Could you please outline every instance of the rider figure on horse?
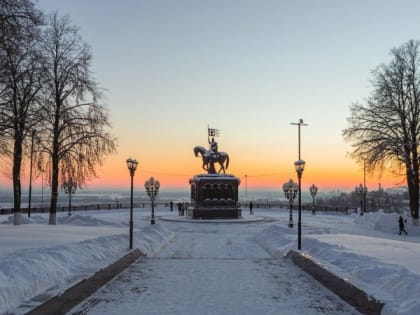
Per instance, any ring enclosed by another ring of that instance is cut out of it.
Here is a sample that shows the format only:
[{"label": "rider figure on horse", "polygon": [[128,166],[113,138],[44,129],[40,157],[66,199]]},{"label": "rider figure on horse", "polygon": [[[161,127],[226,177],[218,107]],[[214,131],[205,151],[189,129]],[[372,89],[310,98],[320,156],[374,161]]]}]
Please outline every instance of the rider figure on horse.
[{"label": "rider figure on horse", "polygon": [[209,150],[210,156],[217,159],[218,157],[218,145],[216,141],[215,141],[213,136],[210,141],[210,137],[208,137],[208,142],[210,146]]},{"label": "rider figure on horse", "polygon": [[[204,148],[206,147],[198,146],[194,147],[195,156],[198,156],[198,154],[201,154],[203,160],[203,164],[202,168],[208,172],[208,174],[218,174],[222,172],[225,174],[225,172],[229,165],[229,155],[225,152],[218,152],[218,144],[215,140],[215,137],[219,136],[220,131],[218,129],[208,128],[208,137],[209,149]],[[220,166],[220,170],[216,170],[215,166],[216,162]]]},{"label": "rider figure on horse", "polygon": [[209,158],[208,165],[208,169],[210,173],[216,173],[216,171],[214,167],[214,163],[216,162],[219,156],[218,149],[218,145],[214,137],[219,135],[219,130],[208,127],[208,136],[209,150],[207,153]]}]

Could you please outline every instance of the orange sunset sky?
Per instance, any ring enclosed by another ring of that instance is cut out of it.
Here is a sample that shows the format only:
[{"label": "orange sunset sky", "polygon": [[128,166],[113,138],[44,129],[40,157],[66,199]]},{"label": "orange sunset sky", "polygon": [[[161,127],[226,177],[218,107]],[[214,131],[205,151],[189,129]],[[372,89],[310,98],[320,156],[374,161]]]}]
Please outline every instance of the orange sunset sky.
[{"label": "orange sunset sky", "polygon": [[[70,1],[40,0],[37,5],[44,11],[58,10],[62,14],[68,14],[75,25],[79,26],[81,36],[91,47],[93,56],[92,69],[94,76],[104,90],[104,103],[108,106],[113,126],[112,132],[118,139],[117,154],[107,157],[96,178],[87,184],[88,190],[100,187],[129,187],[129,175],[125,162],[128,157],[138,159],[139,165],[134,184],[141,185],[152,175],[161,181],[162,188],[179,187],[189,189],[188,178],[203,172],[200,159],[194,156],[193,147],[199,145],[207,147],[207,126],[220,129],[219,150],[227,152],[231,158],[228,173],[238,176],[250,188],[279,188],[290,178],[296,179],[293,162],[298,159],[298,129],[292,124],[302,119],[309,125],[301,129],[301,158],[307,162],[301,183],[304,189],[314,184],[325,190],[350,190],[363,181],[363,167],[348,157],[351,146],[342,139],[342,130],[346,128],[351,103],[365,101],[371,91],[369,80],[373,69],[389,60],[389,51],[410,39],[420,39],[420,1],[312,1],[308,0],[294,1],[144,1],[78,0]],[[377,174],[366,174],[366,184],[370,190],[376,189],[380,182],[385,189],[406,183],[386,171],[381,177]],[[6,166],[0,181],[1,187],[11,187]],[[28,166],[26,162],[22,185],[27,186]],[[40,177],[35,180],[35,186],[41,186]]]}]

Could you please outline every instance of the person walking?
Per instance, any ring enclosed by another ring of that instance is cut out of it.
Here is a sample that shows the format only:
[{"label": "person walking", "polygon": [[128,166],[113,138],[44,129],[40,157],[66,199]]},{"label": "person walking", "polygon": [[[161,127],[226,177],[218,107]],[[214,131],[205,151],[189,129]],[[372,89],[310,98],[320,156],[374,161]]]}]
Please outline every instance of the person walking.
[{"label": "person walking", "polygon": [[250,215],[253,215],[253,203],[251,200],[249,204]]},{"label": "person walking", "polygon": [[406,219],[405,221],[401,215],[399,217],[398,223],[399,221],[399,234],[400,236],[402,231],[403,232],[407,235],[408,234],[406,230],[405,229],[405,224],[407,221]]}]

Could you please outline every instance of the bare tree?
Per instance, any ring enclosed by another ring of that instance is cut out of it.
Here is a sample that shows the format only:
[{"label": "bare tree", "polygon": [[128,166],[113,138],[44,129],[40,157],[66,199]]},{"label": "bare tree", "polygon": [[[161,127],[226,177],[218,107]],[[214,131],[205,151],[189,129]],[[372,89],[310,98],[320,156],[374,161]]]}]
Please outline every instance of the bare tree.
[{"label": "bare tree", "polygon": [[77,27],[72,25],[67,16],[61,17],[55,12],[48,16],[48,25],[43,35],[43,50],[45,54],[45,73],[46,82],[44,91],[45,99],[42,111],[44,118],[43,128],[40,133],[43,152],[49,156],[48,161],[51,166],[51,196],[49,224],[56,224],[56,215],[59,181],[70,178],[80,186],[90,177],[96,175],[95,170],[97,166],[102,164],[103,157],[115,151],[115,141],[108,132],[110,125],[108,112],[104,106],[99,103],[101,96],[100,90],[90,71],[92,57],[89,46],[82,40]]},{"label": "bare tree", "polygon": [[0,41],[8,40],[9,41],[22,35],[21,32],[22,29],[28,29],[40,23],[42,19],[42,15],[40,11],[35,9],[33,1],[29,0],[0,0]]},{"label": "bare tree", "polygon": [[41,78],[40,55],[37,51],[39,25],[42,21],[40,13],[35,9],[30,1],[14,1],[0,0],[0,23],[2,27],[0,31],[0,54],[1,58],[0,71],[0,145],[1,153],[11,156],[13,167],[12,173],[14,200],[14,224],[19,225],[21,205],[21,169],[25,140],[38,120],[37,98],[41,88]]},{"label": "bare tree", "polygon": [[349,127],[343,131],[344,139],[352,143],[353,150],[351,155],[360,161],[364,159],[369,170],[380,170],[389,169],[400,175],[404,175],[406,179],[409,193],[409,203],[412,217],[417,221],[419,217],[419,157],[418,148],[420,141],[420,102],[419,41],[411,40],[401,46],[391,50],[392,60],[387,64],[382,64],[373,71],[372,85],[374,89],[365,104],[355,104],[351,106],[351,115],[348,119]]}]

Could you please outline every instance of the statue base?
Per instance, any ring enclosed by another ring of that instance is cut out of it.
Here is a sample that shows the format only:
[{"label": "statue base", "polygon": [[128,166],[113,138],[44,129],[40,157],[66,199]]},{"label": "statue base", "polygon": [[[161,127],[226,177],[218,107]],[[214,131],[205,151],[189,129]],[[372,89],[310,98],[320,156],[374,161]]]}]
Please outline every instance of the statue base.
[{"label": "statue base", "polygon": [[241,209],[238,203],[238,187],[240,183],[240,179],[232,175],[218,174],[199,174],[190,179],[191,191],[191,205],[187,210],[187,215],[194,219],[200,219],[241,218]]}]

